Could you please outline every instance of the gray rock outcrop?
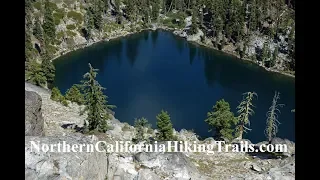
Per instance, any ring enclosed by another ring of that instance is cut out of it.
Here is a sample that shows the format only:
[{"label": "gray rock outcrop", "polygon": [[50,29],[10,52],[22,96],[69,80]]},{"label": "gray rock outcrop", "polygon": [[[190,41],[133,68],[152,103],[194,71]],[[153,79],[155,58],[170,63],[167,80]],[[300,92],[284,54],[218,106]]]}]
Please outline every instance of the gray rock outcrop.
[{"label": "gray rock outcrop", "polygon": [[[49,152],[40,151],[38,152],[33,146],[31,150],[31,141],[38,142],[39,140],[40,144],[48,144],[46,145],[62,143],[64,140],[68,145],[77,144],[87,144],[94,143],[90,137],[87,137],[80,134],[75,134],[72,136],[50,137],[37,137],[25,136],[25,180],[46,180],[67,179],[100,180],[104,180],[107,172],[107,160],[105,154],[100,152],[95,151],[91,153],[86,152],[55,152],[47,151]],[[57,147],[53,150],[58,151]],[[62,151],[62,144],[60,150]]]},{"label": "gray rock outcrop", "polygon": [[205,36],[204,35],[203,31],[199,29],[198,29],[197,33],[193,35],[188,36],[187,39],[189,41],[201,41],[201,37]]},{"label": "gray rock outcrop", "polygon": [[159,175],[159,174],[163,174],[163,176],[171,178],[188,179],[205,179],[205,177],[201,176],[198,171],[194,164],[190,162],[188,158],[182,153],[176,153],[178,152],[170,153],[169,152],[163,153],[158,153],[154,152],[150,153],[146,153],[142,152],[135,155],[136,160],[140,163],[145,167],[152,169]]},{"label": "gray rock outcrop", "polygon": [[41,98],[37,93],[28,91],[25,91],[25,136],[40,136],[44,135],[44,122],[41,110],[42,103],[42,99]]},{"label": "gray rock outcrop", "polygon": [[285,152],[282,154],[290,156],[295,154],[295,143],[287,139],[283,139],[276,137],[272,139],[270,143],[274,145],[276,147],[278,145],[285,145],[287,148],[287,152]]}]

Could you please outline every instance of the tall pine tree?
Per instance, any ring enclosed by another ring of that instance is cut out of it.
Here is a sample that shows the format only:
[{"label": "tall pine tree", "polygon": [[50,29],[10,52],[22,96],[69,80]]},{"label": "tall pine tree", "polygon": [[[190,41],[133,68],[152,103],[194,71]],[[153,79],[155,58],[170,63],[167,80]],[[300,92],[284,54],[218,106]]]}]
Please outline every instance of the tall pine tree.
[{"label": "tall pine tree", "polygon": [[92,131],[95,130],[101,132],[105,132],[108,130],[108,126],[107,121],[109,118],[109,114],[108,109],[116,107],[112,105],[108,105],[107,96],[103,94],[103,92],[104,88],[100,85],[96,79],[96,77],[98,69],[94,69],[89,62],[89,70],[90,71],[83,75],[84,79],[82,82],[82,86],[85,98],[86,111],[88,112],[88,118],[87,116],[88,125],[86,122],[85,126],[86,130]]},{"label": "tall pine tree", "polygon": [[50,61],[51,57],[48,53],[44,53],[42,56],[42,60],[41,67],[43,74],[44,72],[44,76],[45,76],[48,83],[49,84],[53,83],[55,75],[55,68],[52,62]]},{"label": "tall pine tree", "polygon": [[38,15],[35,20],[35,25],[33,30],[33,34],[42,44],[43,42],[43,34],[40,21]]},{"label": "tall pine tree", "polygon": [[43,26],[44,33],[48,42],[45,43],[52,43],[55,38],[56,34],[56,31],[53,17],[52,15],[53,9],[51,8],[49,0],[46,0],[45,3],[44,21]]},{"label": "tall pine tree", "polygon": [[230,104],[223,99],[218,101],[215,103],[217,104],[212,107],[212,111],[207,113],[207,118],[205,121],[209,126],[210,127],[209,131],[215,130],[215,138],[220,139],[225,138],[230,141],[233,139],[233,127],[237,122],[238,124],[238,120],[230,110]]},{"label": "tall pine tree", "polygon": [[157,121],[157,127],[159,132],[158,139],[161,140],[173,140],[173,129],[172,124],[170,118],[170,116],[167,111],[162,110],[156,117]]}]

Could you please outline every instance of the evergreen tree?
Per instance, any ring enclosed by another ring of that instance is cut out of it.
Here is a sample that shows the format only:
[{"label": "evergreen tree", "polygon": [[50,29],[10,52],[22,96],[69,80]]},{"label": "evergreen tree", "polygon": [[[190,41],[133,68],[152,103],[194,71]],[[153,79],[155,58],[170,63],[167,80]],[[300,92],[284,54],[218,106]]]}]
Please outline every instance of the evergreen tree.
[{"label": "evergreen tree", "polygon": [[256,2],[258,0],[252,0],[250,4],[249,15],[248,28],[252,31],[256,31],[257,29],[258,23],[258,19],[257,15],[259,12],[258,13],[258,8]]},{"label": "evergreen tree", "polygon": [[223,13],[221,12],[223,11],[222,4],[220,1],[221,0],[217,0],[213,1],[211,9],[212,9],[212,14],[211,21],[213,33],[214,36],[216,36],[221,32],[222,32],[224,24],[222,17],[221,17]]},{"label": "evergreen tree", "polygon": [[32,45],[31,38],[29,32],[26,32],[25,35],[25,61],[31,61],[33,58],[34,50]]},{"label": "evergreen tree", "polygon": [[27,62],[26,80],[27,81],[33,84],[38,86],[45,87],[46,83],[46,79],[47,80],[41,68],[41,65],[34,60],[29,60],[31,61]]},{"label": "evergreen tree", "polygon": [[195,4],[194,6],[193,4],[192,11],[192,23],[196,23],[199,22],[200,14],[198,7],[199,6]]},{"label": "evergreen tree", "polygon": [[33,34],[42,44],[43,40],[43,34],[40,22],[39,17],[36,17],[35,24],[35,26],[33,30]]},{"label": "evergreen tree", "polygon": [[50,6],[50,4],[49,0],[46,0],[45,3],[44,20],[43,27],[42,25],[44,32],[45,36],[47,36],[49,43],[53,42],[54,38],[55,39],[56,34],[55,30],[56,32],[54,21],[52,14],[53,10]]},{"label": "evergreen tree", "polygon": [[90,70],[83,76],[84,78],[82,86],[85,98],[86,111],[88,111],[87,123],[85,123],[85,130],[87,130],[91,131],[96,130],[100,132],[106,132],[108,128],[107,120],[109,119],[109,116],[108,109],[116,107],[112,105],[108,105],[107,96],[103,94],[103,92],[104,88],[100,85],[96,79],[97,72],[98,70],[93,68],[89,62],[89,66]]},{"label": "evergreen tree", "polygon": [[25,0],[25,13],[30,13],[28,12],[33,11],[33,5],[32,7],[33,0]]},{"label": "evergreen tree", "polygon": [[108,9],[109,9],[109,0],[102,0],[103,9],[102,7],[104,14],[106,14]]},{"label": "evergreen tree", "polygon": [[60,102],[64,100],[64,98],[60,91],[57,87],[54,87],[52,90],[51,94],[50,99],[54,101]]},{"label": "evergreen tree", "polygon": [[150,127],[150,124],[149,124],[147,119],[143,117],[140,119],[135,119],[134,125],[136,132],[135,139],[139,142],[143,141],[144,139],[145,141],[145,129]]},{"label": "evergreen tree", "polygon": [[98,0],[98,2],[96,2],[93,16],[94,25],[95,29],[100,30],[101,30],[102,26],[102,15],[103,9],[101,0]]},{"label": "evergreen tree", "polygon": [[261,54],[261,59],[263,63],[264,66],[264,62],[268,59],[268,52],[269,50],[267,41],[265,41],[263,45],[263,46]]},{"label": "evergreen tree", "polygon": [[69,89],[67,91],[65,97],[66,99],[72,102],[76,102],[78,105],[82,105],[84,102],[84,98],[83,93],[82,95],[79,88],[78,87],[80,86],[76,85],[74,85]]},{"label": "evergreen tree", "polygon": [[270,107],[268,112],[267,113],[267,122],[266,124],[267,126],[265,130],[265,134],[269,142],[271,141],[274,136],[275,138],[277,131],[278,133],[278,126],[280,123],[278,120],[278,116],[277,112],[281,113],[280,112],[279,107],[283,107],[285,105],[281,104],[278,104],[278,100],[280,99],[280,93],[276,91],[273,99],[272,104]]},{"label": "evergreen tree", "polygon": [[230,141],[233,139],[233,127],[238,121],[238,120],[230,110],[230,104],[223,99],[218,101],[215,103],[217,104],[212,107],[212,111],[207,113],[207,118],[205,121],[210,126],[209,131],[215,130],[215,137],[218,139],[225,138]]},{"label": "evergreen tree", "polygon": [[130,21],[132,22],[136,21],[136,14],[137,10],[136,3],[134,0],[127,0],[125,1],[126,7],[126,13]]},{"label": "evergreen tree", "polygon": [[278,57],[278,47],[275,47],[274,51],[273,52],[272,58],[270,62],[270,67],[273,67],[275,65],[277,57]]},{"label": "evergreen tree", "polygon": [[86,10],[85,19],[85,28],[86,34],[85,32],[85,37],[88,41],[91,37],[91,31],[94,27],[94,20],[93,9],[90,5]]},{"label": "evergreen tree", "polygon": [[250,123],[249,116],[253,115],[254,111],[253,111],[252,107],[254,107],[252,103],[253,98],[258,95],[254,92],[247,92],[243,94],[243,99],[236,109],[238,109],[237,113],[239,114],[237,118],[238,118],[239,122],[236,129],[237,133],[237,137],[241,138],[242,140],[243,132],[247,132],[247,130],[252,130],[247,127],[248,124],[250,127]]},{"label": "evergreen tree", "polygon": [[194,21],[191,25],[191,26],[189,30],[189,34],[192,35],[197,33],[198,31],[198,26]]},{"label": "evergreen tree", "polygon": [[157,122],[157,126],[159,133],[158,139],[161,140],[173,140],[173,129],[172,124],[170,118],[170,116],[167,111],[163,111],[163,110],[156,116]]},{"label": "evergreen tree", "polygon": [[45,76],[48,83],[52,83],[54,81],[55,73],[55,68],[52,62],[50,61],[51,57],[48,53],[46,53],[42,55],[42,59],[41,68]]},{"label": "evergreen tree", "polygon": [[159,1],[155,1],[151,3],[152,6],[151,16],[152,14],[152,20],[157,20],[159,15],[160,6]]}]

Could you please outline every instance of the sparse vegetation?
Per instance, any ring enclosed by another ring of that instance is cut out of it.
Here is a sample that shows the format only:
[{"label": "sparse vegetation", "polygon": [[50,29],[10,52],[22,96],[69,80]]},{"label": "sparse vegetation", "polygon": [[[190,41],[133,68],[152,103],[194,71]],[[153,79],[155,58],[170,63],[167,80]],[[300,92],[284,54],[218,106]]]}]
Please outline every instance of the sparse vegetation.
[{"label": "sparse vegetation", "polygon": [[65,11],[62,7],[62,9],[57,9],[54,13],[53,11],[53,16],[55,25],[59,25],[61,21],[65,16]]},{"label": "sparse vegetation", "polygon": [[66,32],[67,36],[72,37],[76,36],[76,33],[70,30],[67,30]]},{"label": "sparse vegetation", "polygon": [[74,30],[76,27],[74,24],[70,24],[65,27],[69,30]]},{"label": "sparse vegetation", "polygon": [[75,11],[70,11],[67,13],[67,17],[70,18],[74,19],[75,20],[80,23],[83,21],[83,15],[82,14]]},{"label": "sparse vegetation", "polygon": [[122,127],[122,131],[130,131],[131,129],[129,124],[128,123],[124,123],[124,126]]},{"label": "sparse vegetation", "polygon": [[42,5],[40,1],[36,1],[38,2],[34,2],[33,5],[36,9],[40,11],[41,9],[42,11]]}]

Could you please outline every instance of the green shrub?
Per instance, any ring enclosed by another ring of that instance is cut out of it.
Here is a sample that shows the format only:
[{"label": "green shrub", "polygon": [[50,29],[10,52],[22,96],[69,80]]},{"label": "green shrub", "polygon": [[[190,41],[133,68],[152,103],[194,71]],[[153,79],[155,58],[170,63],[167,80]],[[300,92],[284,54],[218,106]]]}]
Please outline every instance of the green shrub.
[{"label": "green shrub", "polygon": [[78,85],[74,85],[69,89],[68,89],[65,96],[67,100],[72,101],[70,102],[75,102],[79,105],[83,104],[85,100],[84,99],[83,93],[82,95],[78,87]]},{"label": "green shrub", "polygon": [[74,30],[76,27],[74,24],[70,24],[65,27],[69,30]]},{"label": "green shrub", "polygon": [[42,5],[41,2],[34,2],[33,5],[36,9],[40,11],[42,9]]},{"label": "green shrub", "polygon": [[148,134],[153,134],[153,132],[154,132],[152,128],[148,128],[147,131]]},{"label": "green shrub", "polygon": [[65,105],[63,106],[68,106],[69,105],[67,100],[65,99],[64,98],[61,102],[61,104]]},{"label": "green shrub", "polygon": [[65,3],[69,6],[73,4],[75,4],[73,3],[77,0],[64,0]]},{"label": "green shrub", "polygon": [[185,19],[187,15],[183,12],[171,13],[173,12],[169,13],[166,15],[170,18],[175,19],[181,19],[179,20],[184,21],[184,19]]},{"label": "green shrub", "polygon": [[190,35],[193,35],[197,33],[198,32],[198,28],[196,23],[194,21],[191,25],[189,32]]},{"label": "green shrub", "polygon": [[129,124],[128,123],[124,123],[124,126],[122,127],[122,131],[130,131],[130,129],[131,129]]},{"label": "green shrub", "polygon": [[75,20],[80,23],[83,21],[83,17],[82,14],[75,11],[69,11],[67,14],[68,18],[71,18]]},{"label": "green shrub", "polygon": [[54,87],[52,90],[52,92],[50,98],[51,100],[59,102],[63,100],[64,100],[64,98],[60,91],[57,87]]},{"label": "green shrub", "polygon": [[103,28],[105,32],[111,32],[117,29],[121,28],[121,25],[118,24],[114,22],[110,22],[110,23],[105,24],[104,28]]},{"label": "green shrub", "polygon": [[60,39],[64,37],[64,32],[63,31],[59,31],[56,35],[57,39]]},{"label": "green shrub", "polygon": [[26,75],[26,80],[29,82],[38,86],[45,87],[47,79],[46,79],[45,75],[42,70],[41,67],[41,65],[34,60],[29,61],[31,62],[27,62],[26,67],[27,68]]},{"label": "green shrub", "polygon": [[54,54],[58,51],[58,48],[52,45],[48,45],[47,48],[48,53],[53,55]]},{"label": "green shrub", "polygon": [[56,4],[57,3],[49,2],[49,5],[50,9],[55,10],[59,9],[58,8]]},{"label": "green shrub", "polygon": [[65,31],[67,32],[67,36],[73,37],[76,36],[76,33],[70,30]]},{"label": "green shrub", "polygon": [[65,13],[64,9],[60,9],[56,10],[53,14],[54,21],[55,25],[61,24],[60,23],[60,21],[64,18],[65,14]]},{"label": "green shrub", "polygon": [[[62,41],[58,39],[54,39],[53,42],[55,45],[59,45],[63,42]],[[58,51],[58,49],[56,46],[55,49],[56,51],[54,52]]]}]

